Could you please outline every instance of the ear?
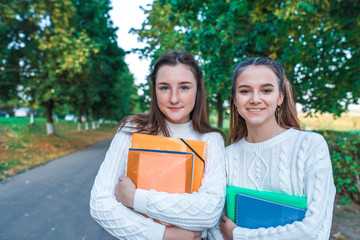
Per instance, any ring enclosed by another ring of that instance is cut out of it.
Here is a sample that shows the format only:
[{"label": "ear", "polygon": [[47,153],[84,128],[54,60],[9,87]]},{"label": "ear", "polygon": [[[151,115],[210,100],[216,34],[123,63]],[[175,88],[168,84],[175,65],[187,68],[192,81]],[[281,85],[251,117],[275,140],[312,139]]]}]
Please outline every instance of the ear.
[{"label": "ear", "polygon": [[236,109],[236,98],[232,98],[232,102],[234,105]]},{"label": "ear", "polygon": [[277,106],[279,106],[283,103],[284,97],[284,93],[282,92],[281,91],[277,102]]}]

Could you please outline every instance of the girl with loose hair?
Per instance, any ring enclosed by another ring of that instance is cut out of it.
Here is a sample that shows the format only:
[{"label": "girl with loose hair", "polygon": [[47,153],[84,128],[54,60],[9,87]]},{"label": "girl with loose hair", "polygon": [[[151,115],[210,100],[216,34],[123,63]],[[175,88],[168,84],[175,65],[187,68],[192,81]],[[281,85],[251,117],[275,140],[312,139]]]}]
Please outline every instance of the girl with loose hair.
[{"label": "girl with loose hair", "polygon": [[267,57],[247,58],[234,69],[232,81],[230,136],[230,145],[226,147],[226,154],[225,161],[227,177],[227,185],[237,186],[262,191],[286,194],[307,198],[306,214],[304,219],[284,226],[276,226],[268,228],[249,229],[237,226],[234,222],[224,215],[219,227],[212,228],[209,232],[209,239],[288,239],[329,239],[334,199],[336,191],[333,180],[332,169],[328,146],[323,137],[317,133],[301,131],[290,86],[286,78],[284,70],[281,64]]},{"label": "girl with loose hair", "polygon": [[236,142],[247,136],[247,132],[246,123],[245,119],[237,112],[236,107],[234,102],[234,98],[236,95],[236,89],[235,89],[237,77],[249,66],[266,66],[271,69],[278,79],[279,86],[280,90],[284,95],[284,101],[281,105],[277,107],[277,113],[282,113],[277,115],[276,120],[279,126],[286,129],[291,128],[295,129],[300,130],[300,123],[298,119],[292,91],[288,81],[285,75],[284,70],[281,63],[274,61],[269,58],[257,57],[259,58],[249,58],[245,60],[238,65],[234,71],[232,79],[232,94],[230,106],[231,110],[230,111],[231,116],[230,119],[230,125],[229,129],[230,135],[229,144]]},{"label": "girl with loose hair", "polygon": [[[188,68],[193,74],[196,81],[197,89],[194,107],[190,114],[190,118],[192,121],[192,126],[196,132],[200,133],[219,132],[225,140],[225,134],[221,131],[210,126],[208,119],[206,105],[206,93],[204,83],[202,79],[203,78],[203,74],[192,55],[183,51],[169,51],[162,56],[155,64],[149,77],[151,81],[151,99],[157,99],[156,91],[154,91],[156,84],[156,78],[159,70],[163,65],[171,66],[175,66],[179,64],[182,64]],[[124,118],[120,125],[120,129],[124,127],[126,123],[132,123],[133,125],[131,128],[135,129],[137,133],[145,133],[153,135],[161,134],[165,136],[169,137],[169,131],[165,124],[166,118],[159,108],[157,101],[151,101],[151,107],[148,113],[137,114]]]},{"label": "girl with loose hair", "polygon": [[[122,121],[96,177],[91,193],[90,204],[90,211],[93,218],[111,234],[121,239],[201,239],[203,231],[214,226],[220,217],[224,203],[226,182],[224,159],[225,153],[224,134],[220,131],[211,127],[208,120],[205,97],[205,90],[201,70],[192,55],[183,51],[168,51],[156,62],[150,75],[151,83],[151,108],[149,112],[127,117]],[[132,139],[132,133],[140,133],[203,141],[207,142],[205,171],[201,186],[197,192],[181,194],[174,194],[152,190],[137,189],[133,183],[125,174],[127,163],[127,155]],[[174,226],[168,227],[152,220],[156,219]],[[146,214],[149,218],[144,217],[141,213]]]}]

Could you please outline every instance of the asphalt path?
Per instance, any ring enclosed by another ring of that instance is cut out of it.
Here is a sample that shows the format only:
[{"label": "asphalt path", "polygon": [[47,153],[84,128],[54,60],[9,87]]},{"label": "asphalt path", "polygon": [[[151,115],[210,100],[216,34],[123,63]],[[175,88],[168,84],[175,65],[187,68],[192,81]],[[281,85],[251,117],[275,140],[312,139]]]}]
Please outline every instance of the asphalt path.
[{"label": "asphalt path", "polygon": [[71,240],[86,240],[90,239],[99,240],[109,240],[115,239],[91,218],[89,211],[89,201],[90,193],[96,174],[109,146],[111,138],[91,146],[81,151],[73,153],[58,159],[51,161],[44,165],[14,176],[10,180],[0,186],[0,240],[30,240],[34,239]]}]

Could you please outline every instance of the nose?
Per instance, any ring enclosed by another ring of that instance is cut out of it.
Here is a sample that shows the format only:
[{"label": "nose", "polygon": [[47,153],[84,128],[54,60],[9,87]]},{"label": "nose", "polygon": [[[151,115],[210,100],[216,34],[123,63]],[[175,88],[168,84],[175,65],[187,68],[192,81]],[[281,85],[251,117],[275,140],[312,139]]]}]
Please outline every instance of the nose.
[{"label": "nose", "polygon": [[253,92],[253,94],[251,96],[250,103],[255,104],[261,103],[260,102],[260,97],[258,93],[257,92]]},{"label": "nose", "polygon": [[170,102],[171,104],[175,104],[178,103],[179,99],[179,95],[178,91],[174,90],[172,92],[171,90]]}]

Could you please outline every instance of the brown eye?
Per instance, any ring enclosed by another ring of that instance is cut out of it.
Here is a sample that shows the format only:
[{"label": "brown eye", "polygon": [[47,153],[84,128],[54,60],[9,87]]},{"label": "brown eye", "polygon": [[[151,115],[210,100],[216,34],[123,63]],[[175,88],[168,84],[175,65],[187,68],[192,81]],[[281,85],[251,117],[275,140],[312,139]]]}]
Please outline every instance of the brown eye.
[{"label": "brown eye", "polygon": [[274,90],[270,89],[269,89],[262,90],[266,93],[270,93]]}]

